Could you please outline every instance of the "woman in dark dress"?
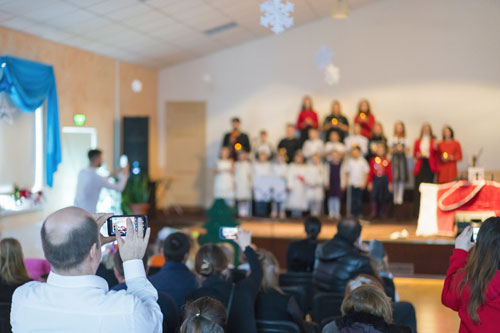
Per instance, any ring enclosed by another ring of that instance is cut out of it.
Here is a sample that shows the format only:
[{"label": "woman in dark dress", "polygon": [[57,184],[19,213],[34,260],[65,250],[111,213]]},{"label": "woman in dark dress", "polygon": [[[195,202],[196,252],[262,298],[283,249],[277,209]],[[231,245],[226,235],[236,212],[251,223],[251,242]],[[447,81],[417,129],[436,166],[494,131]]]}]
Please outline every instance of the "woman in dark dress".
[{"label": "woman in dark dress", "polygon": [[380,144],[382,144],[387,147],[387,139],[384,133],[382,123],[378,122],[374,125],[371,136],[369,139],[368,143],[368,147],[367,160],[369,161],[374,157],[377,155],[377,151],[379,143]]},{"label": "woman in dark dress", "polygon": [[228,259],[221,247],[215,244],[207,244],[201,247],[198,252],[195,259],[195,269],[202,279],[201,287],[187,296],[187,304],[202,297],[210,297],[219,301],[228,309],[227,324],[228,332],[257,333],[254,308],[255,302],[261,283],[263,273],[260,263],[255,252],[250,245],[251,243],[251,233],[240,228],[238,232],[236,241],[245,254],[248,263],[250,267],[251,273],[245,278],[235,283],[230,282],[227,278],[229,274],[228,263]]},{"label": "woman in dark dress", "polygon": [[325,117],[323,124],[323,129],[325,132],[325,141],[328,141],[330,137],[330,133],[334,131],[339,133],[340,138],[340,142],[344,143],[344,138],[348,135],[349,131],[349,123],[346,117],[342,114],[341,109],[341,103],[337,100],[333,100],[331,108],[331,113]]},{"label": "woman in dark dress", "polygon": [[7,303],[12,303],[12,296],[16,288],[29,281],[31,281],[31,279],[27,272],[24,262],[23,254],[21,244],[16,239],[10,238],[5,238],[0,241],[0,302]]},{"label": "woman in dark dress", "polygon": [[263,277],[259,294],[258,295],[256,305],[256,318],[260,320],[279,321],[289,321],[294,322],[298,325],[302,332],[306,332],[307,330],[304,320],[304,316],[297,302],[293,296],[284,293],[279,286],[279,263],[275,256],[270,252],[266,250],[259,250],[258,255],[263,271]]}]

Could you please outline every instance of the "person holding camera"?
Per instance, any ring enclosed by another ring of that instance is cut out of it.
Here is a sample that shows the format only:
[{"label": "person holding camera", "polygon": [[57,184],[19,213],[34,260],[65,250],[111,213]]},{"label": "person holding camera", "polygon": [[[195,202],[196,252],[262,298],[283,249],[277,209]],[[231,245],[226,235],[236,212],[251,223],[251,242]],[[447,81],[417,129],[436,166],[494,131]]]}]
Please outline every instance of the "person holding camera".
[{"label": "person holding camera", "polygon": [[499,269],[500,263],[500,217],[490,217],[483,222],[477,234],[477,239],[473,238],[473,228],[469,226],[457,237],[447,273],[442,293],[442,304],[458,312],[461,321],[460,326],[460,332],[498,332],[500,321],[500,273]]},{"label": "person holding camera", "polygon": [[[102,214],[95,219],[83,209],[75,207],[68,207],[57,211],[49,216],[44,222],[41,229],[41,238],[44,255],[51,264],[51,270],[46,283],[36,282],[29,282],[16,289],[12,300],[11,321],[13,332],[32,332],[36,331],[57,332],[161,332],[163,316],[157,303],[158,293],[146,277],[144,266],[142,261],[149,241],[150,229],[144,231],[142,223],[138,223],[137,232],[131,220],[127,219],[127,237],[103,237],[99,232],[100,228],[112,214]],[[101,259],[101,244],[117,240],[122,260],[127,290],[115,291],[108,291],[109,287],[105,280],[95,275]]]}]

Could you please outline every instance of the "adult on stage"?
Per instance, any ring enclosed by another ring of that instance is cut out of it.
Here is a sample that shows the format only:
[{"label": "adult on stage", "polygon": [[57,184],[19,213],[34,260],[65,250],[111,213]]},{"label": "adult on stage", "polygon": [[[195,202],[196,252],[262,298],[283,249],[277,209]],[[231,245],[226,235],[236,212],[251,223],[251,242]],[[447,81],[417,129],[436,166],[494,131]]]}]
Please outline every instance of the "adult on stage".
[{"label": "adult on stage", "polygon": [[299,150],[301,145],[300,140],[295,137],[295,126],[292,124],[288,124],[286,127],[286,137],[281,140],[278,145],[278,153],[284,153],[286,157],[286,163],[292,163],[294,159],[295,153]]},{"label": "adult on stage", "polygon": [[442,131],[442,141],[438,143],[439,159],[439,164],[438,183],[441,184],[450,182],[457,178],[457,162],[462,160],[462,152],[460,143],[454,139],[454,131],[450,126],[446,125]]},{"label": "adult on stage", "polygon": [[296,127],[300,132],[300,140],[301,146],[308,138],[308,130],[312,128],[319,129],[318,114],[314,111],[311,97],[305,95],[303,102],[301,110],[299,114],[297,122]]},{"label": "adult on stage", "polygon": [[330,133],[334,131],[338,133],[340,137],[340,140],[343,144],[344,138],[348,135],[349,129],[349,123],[346,117],[342,114],[341,109],[341,105],[339,101],[333,100],[331,107],[331,113],[325,117],[323,124],[323,129],[325,132],[325,141],[329,141]]},{"label": "adult on stage", "polygon": [[96,148],[88,152],[89,166],[81,170],[78,176],[76,193],[74,203],[74,205],[83,209],[92,214],[96,214],[96,208],[100,193],[102,188],[107,188],[121,192],[123,191],[127,182],[129,175],[129,166],[117,171],[118,181],[117,183],[111,183],[108,179],[97,174],[97,170],[102,164],[102,152]]},{"label": "adult on stage", "polygon": [[371,137],[372,131],[376,121],[374,115],[372,114],[370,105],[368,100],[362,99],[358,105],[358,112],[354,120],[355,123],[359,123],[361,126],[361,134],[365,137],[369,139]]},{"label": "adult on stage", "polygon": [[241,132],[240,128],[241,126],[241,122],[239,118],[235,117],[231,119],[232,131],[225,134],[223,138],[222,147],[229,147],[231,154],[232,160],[237,160],[238,151],[243,150],[247,152],[251,152],[251,146],[249,138],[246,133]]},{"label": "adult on stage", "polygon": [[414,195],[414,216],[417,217],[419,212],[420,200],[420,193],[419,188],[421,183],[434,183],[435,175],[438,171],[438,157],[437,143],[431,127],[429,123],[424,123],[422,126],[419,139],[416,140],[414,146],[414,157],[416,161],[414,169],[415,180]]}]

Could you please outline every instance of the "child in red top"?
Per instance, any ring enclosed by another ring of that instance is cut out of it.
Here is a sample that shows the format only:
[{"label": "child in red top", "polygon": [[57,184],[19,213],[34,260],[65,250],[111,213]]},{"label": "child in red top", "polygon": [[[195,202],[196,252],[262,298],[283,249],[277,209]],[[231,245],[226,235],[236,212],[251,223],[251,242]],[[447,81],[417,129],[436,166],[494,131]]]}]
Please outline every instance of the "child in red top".
[{"label": "child in red top", "polygon": [[301,146],[308,138],[308,129],[313,128],[318,129],[319,125],[317,113],[313,109],[312,99],[308,96],[305,96],[303,100],[303,104],[300,112],[298,118],[296,126],[300,133],[300,140]]},{"label": "child in red top", "polygon": [[472,229],[469,225],[456,239],[455,248],[451,257],[442,293],[442,304],[457,312],[461,320],[459,332],[500,332],[500,272],[498,268],[500,261],[500,217],[491,217],[484,221],[481,226],[475,243],[471,238],[473,234]]},{"label": "child in red top", "polygon": [[354,119],[354,123],[359,123],[362,128],[361,134],[367,138],[371,138],[372,130],[376,122],[375,118],[371,112],[371,108],[368,100],[364,99],[359,102],[358,109],[358,113]]},{"label": "child in red top", "polygon": [[368,189],[370,192],[370,209],[371,211],[370,218],[373,219],[377,217],[383,217],[384,209],[387,201],[392,191],[392,166],[390,161],[386,156],[386,148],[385,144],[381,143],[377,146],[377,155],[371,159],[369,164],[370,166],[370,170],[368,178]]},{"label": "child in red top", "polygon": [[443,128],[442,135],[443,139],[438,145],[439,160],[438,183],[441,184],[450,182],[457,178],[458,173],[457,170],[457,162],[462,160],[462,152],[460,144],[457,140],[454,139],[454,132],[450,126],[446,126]]}]

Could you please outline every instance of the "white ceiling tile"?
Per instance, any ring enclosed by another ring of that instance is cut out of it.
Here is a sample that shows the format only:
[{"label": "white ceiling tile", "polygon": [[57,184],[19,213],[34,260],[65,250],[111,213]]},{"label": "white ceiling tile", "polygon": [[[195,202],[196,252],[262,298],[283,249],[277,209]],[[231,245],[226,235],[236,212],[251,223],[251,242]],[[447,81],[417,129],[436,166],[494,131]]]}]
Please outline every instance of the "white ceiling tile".
[{"label": "white ceiling tile", "polygon": [[107,14],[105,15],[108,17],[112,19],[112,20],[119,21],[125,20],[129,18],[149,12],[153,12],[152,11],[149,7],[142,3],[137,3],[137,4],[118,9]]},{"label": "white ceiling tile", "polygon": [[25,31],[23,30],[30,27],[34,27],[36,24],[30,20],[20,17],[15,17],[13,18],[2,22],[2,26],[13,29],[18,30]]},{"label": "white ceiling tile", "polygon": [[66,14],[68,15],[61,15],[53,18],[45,22],[51,26],[56,27],[60,29],[64,29],[70,27],[79,27],[80,23],[95,18],[95,15],[87,11],[83,10],[79,10]]},{"label": "white ceiling tile", "polygon": [[37,1],[29,0],[17,0],[9,2],[2,4],[1,9],[6,12],[13,14],[16,16],[20,16],[24,14],[29,11],[35,10],[41,8],[46,8],[50,6],[54,3],[58,2],[58,0],[35,0]]},{"label": "white ceiling tile", "polygon": [[78,8],[74,5],[60,1],[58,1],[50,4],[49,6],[32,10],[29,10],[24,13],[23,12],[23,16],[40,22],[44,22],[52,18],[60,16],[64,16],[69,14],[78,10]]},{"label": "white ceiling tile", "polygon": [[64,28],[64,30],[70,32],[80,34],[82,34],[89,31],[94,31],[105,25],[112,24],[109,20],[96,16],[93,17],[87,20],[82,21],[77,24],[71,25]]},{"label": "white ceiling tile", "polygon": [[9,19],[14,17],[14,15],[7,12],[1,11],[0,9],[0,24],[2,24],[2,22]]},{"label": "white ceiling tile", "polygon": [[82,8],[89,7],[89,6],[97,4],[103,1],[104,0],[65,0],[68,2],[78,6]]},{"label": "white ceiling tile", "polygon": [[[146,4],[152,7],[157,8],[165,8],[174,4],[177,2],[179,2],[179,0],[148,0]],[[190,0],[186,0],[184,1],[188,1]]]},{"label": "white ceiling tile", "polygon": [[108,14],[127,7],[132,6],[137,3],[137,0],[107,0],[87,7],[85,8],[97,14],[102,15]]}]

